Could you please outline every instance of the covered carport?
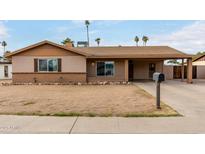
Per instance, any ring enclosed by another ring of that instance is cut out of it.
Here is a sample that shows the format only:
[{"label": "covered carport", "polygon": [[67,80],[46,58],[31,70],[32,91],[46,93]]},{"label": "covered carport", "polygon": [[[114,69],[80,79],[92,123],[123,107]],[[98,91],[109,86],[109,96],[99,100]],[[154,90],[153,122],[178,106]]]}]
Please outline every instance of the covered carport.
[{"label": "covered carport", "polygon": [[[152,76],[154,72],[160,72],[165,74],[165,76],[169,76],[169,74],[172,74],[173,76],[173,68],[172,70],[167,69],[167,67],[164,67],[164,62],[165,60],[174,59],[179,59],[179,57],[174,57],[170,58],[166,57],[168,58],[141,58],[129,59],[128,62],[128,79],[129,81],[142,80],[148,80],[152,79]],[[193,79],[192,70],[192,61],[191,57],[183,57],[185,58],[181,58],[182,63],[181,64],[180,70],[181,76],[181,81],[185,81],[185,75],[187,83],[192,83],[192,77]],[[186,60],[186,66],[185,68],[184,64]],[[187,73],[186,74],[186,75],[183,74]]]}]

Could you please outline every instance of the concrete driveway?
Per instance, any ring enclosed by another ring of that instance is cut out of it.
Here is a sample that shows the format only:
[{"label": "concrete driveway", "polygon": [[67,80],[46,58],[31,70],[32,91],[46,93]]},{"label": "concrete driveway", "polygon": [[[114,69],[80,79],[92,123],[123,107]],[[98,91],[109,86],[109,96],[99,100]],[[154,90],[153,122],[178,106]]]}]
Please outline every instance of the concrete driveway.
[{"label": "concrete driveway", "polygon": [[[170,80],[161,84],[161,98],[163,101],[171,106],[186,117],[195,118],[200,118],[204,117],[205,119],[205,80],[194,80],[194,84],[188,84],[184,82]],[[146,82],[148,83],[134,83],[150,93],[155,96],[155,83],[151,82]]]},{"label": "concrete driveway", "polygon": [[[193,84],[186,84],[185,82],[175,81],[167,81],[161,84],[161,97],[163,101],[174,108],[184,116],[182,117],[170,117],[148,118],[132,118],[110,117],[106,118],[98,117],[49,117],[27,116],[14,116],[4,115],[0,116],[0,133],[205,133],[205,80],[195,80]],[[147,91],[151,94],[155,96],[155,84],[152,82],[137,82],[133,83],[139,86]]]}]

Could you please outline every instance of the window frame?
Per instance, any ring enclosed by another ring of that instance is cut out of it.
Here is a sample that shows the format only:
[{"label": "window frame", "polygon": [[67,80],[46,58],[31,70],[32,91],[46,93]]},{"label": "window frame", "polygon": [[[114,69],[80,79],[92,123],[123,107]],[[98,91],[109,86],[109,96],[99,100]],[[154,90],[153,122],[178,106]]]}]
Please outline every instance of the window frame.
[{"label": "window frame", "polygon": [[[96,76],[99,77],[114,77],[115,75],[115,61],[96,61]],[[106,75],[106,62],[112,62],[113,64],[113,75]],[[98,75],[97,68],[98,70],[97,64],[98,66],[98,62],[103,62],[105,66],[104,71],[104,75]]]},{"label": "window frame", "polygon": [[[58,64],[58,58],[39,58],[38,61],[38,72],[52,72],[50,73],[54,72],[58,72],[59,67]],[[57,62],[57,70],[55,71],[49,71],[49,60],[56,60]],[[39,61],[41,60],[46,60],[47,62],[47,71],[40,71],[39,66],[40,68]]]}]

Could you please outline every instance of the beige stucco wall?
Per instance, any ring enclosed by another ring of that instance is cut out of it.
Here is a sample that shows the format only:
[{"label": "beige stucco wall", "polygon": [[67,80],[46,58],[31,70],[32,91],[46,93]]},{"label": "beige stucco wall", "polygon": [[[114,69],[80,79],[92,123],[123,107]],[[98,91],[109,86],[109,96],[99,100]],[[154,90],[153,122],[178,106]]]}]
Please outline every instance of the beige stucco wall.
[{"label": "beige stucco wall", "polygon": [[63,57],[62,58],[62,72],[82,72],[86,73],[86,58],[82,56],[65,56]]},{"label": "beige stucco wall", "polygon": [[149,63],[155,63],[156,65],[156,71],[159,72],[163,72],[163,61],[161,60],[133,60],[134,68],[134,73],[133,75],[134,79],[149,79]]},{"label": "beige stucco wall", "polygon": [[[87,75],[88,81],[125,81],[125,60],[121,59],[109,60],[111,59],[105,60],[107,59],[93,60],[89,60],[88,58],[87,63]],[[106,77],[98,76],[96,74],[96,61],[114,61],[115,65],[114,76],[110,77]]]},{"label": "beige stucco wall", "polygon": [[62,72],[86,72],[86,61],[85,57],[81,56],[43,56],[45,57],[39,56],[15,56],[11,58],[13,59],[12,60],[13,72],[34,72],[34,59],[37,58],[61,58],[62,60]]},{"label": "beige stucco wall", "polygon": [[205,79],[205,66],[197,66],[197,78],[200,79]]},{"label": "beige stucco wall", "polygon": [[192,63],[193,66],[197,66],[200,65],[201,67],[201,65],[204,66],[205,66],[205,61],[196,61]]},{"label": "beige stucco wall", "polygon": [[13,56],[12,59],[12,65],[13,63],[12,67],[12,71],[15,72],[34,72],[34,57],[30,56],[29,57],[25,56]]},{"label": "beige stucco wall", "polygon": [[171,66],[167,65],[164,65],[163,70],[164,75],[165,73],[165,77],[168,81],[169,80],[173,79],[173,66],[169,65]]}]

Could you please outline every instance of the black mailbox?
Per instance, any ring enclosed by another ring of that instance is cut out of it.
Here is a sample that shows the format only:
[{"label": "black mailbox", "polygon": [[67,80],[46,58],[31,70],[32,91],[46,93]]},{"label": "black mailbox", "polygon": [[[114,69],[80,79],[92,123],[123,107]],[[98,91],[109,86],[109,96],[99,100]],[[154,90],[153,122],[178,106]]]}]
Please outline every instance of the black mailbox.
[{"label": "black mailbox", "polygon": [[153,75],[153,80],[155,81],[156,85],[156,103],[157,109],[161,109],[160,104],[160,83],[163,81],[165,81],[165,75],[163,73],[155,72]]},{"label": "black mailbox", "polygon": [[165,81],[165,75],[163,73],[155,72],[153,75],[153,80],[157,82],[160,82]]}]

